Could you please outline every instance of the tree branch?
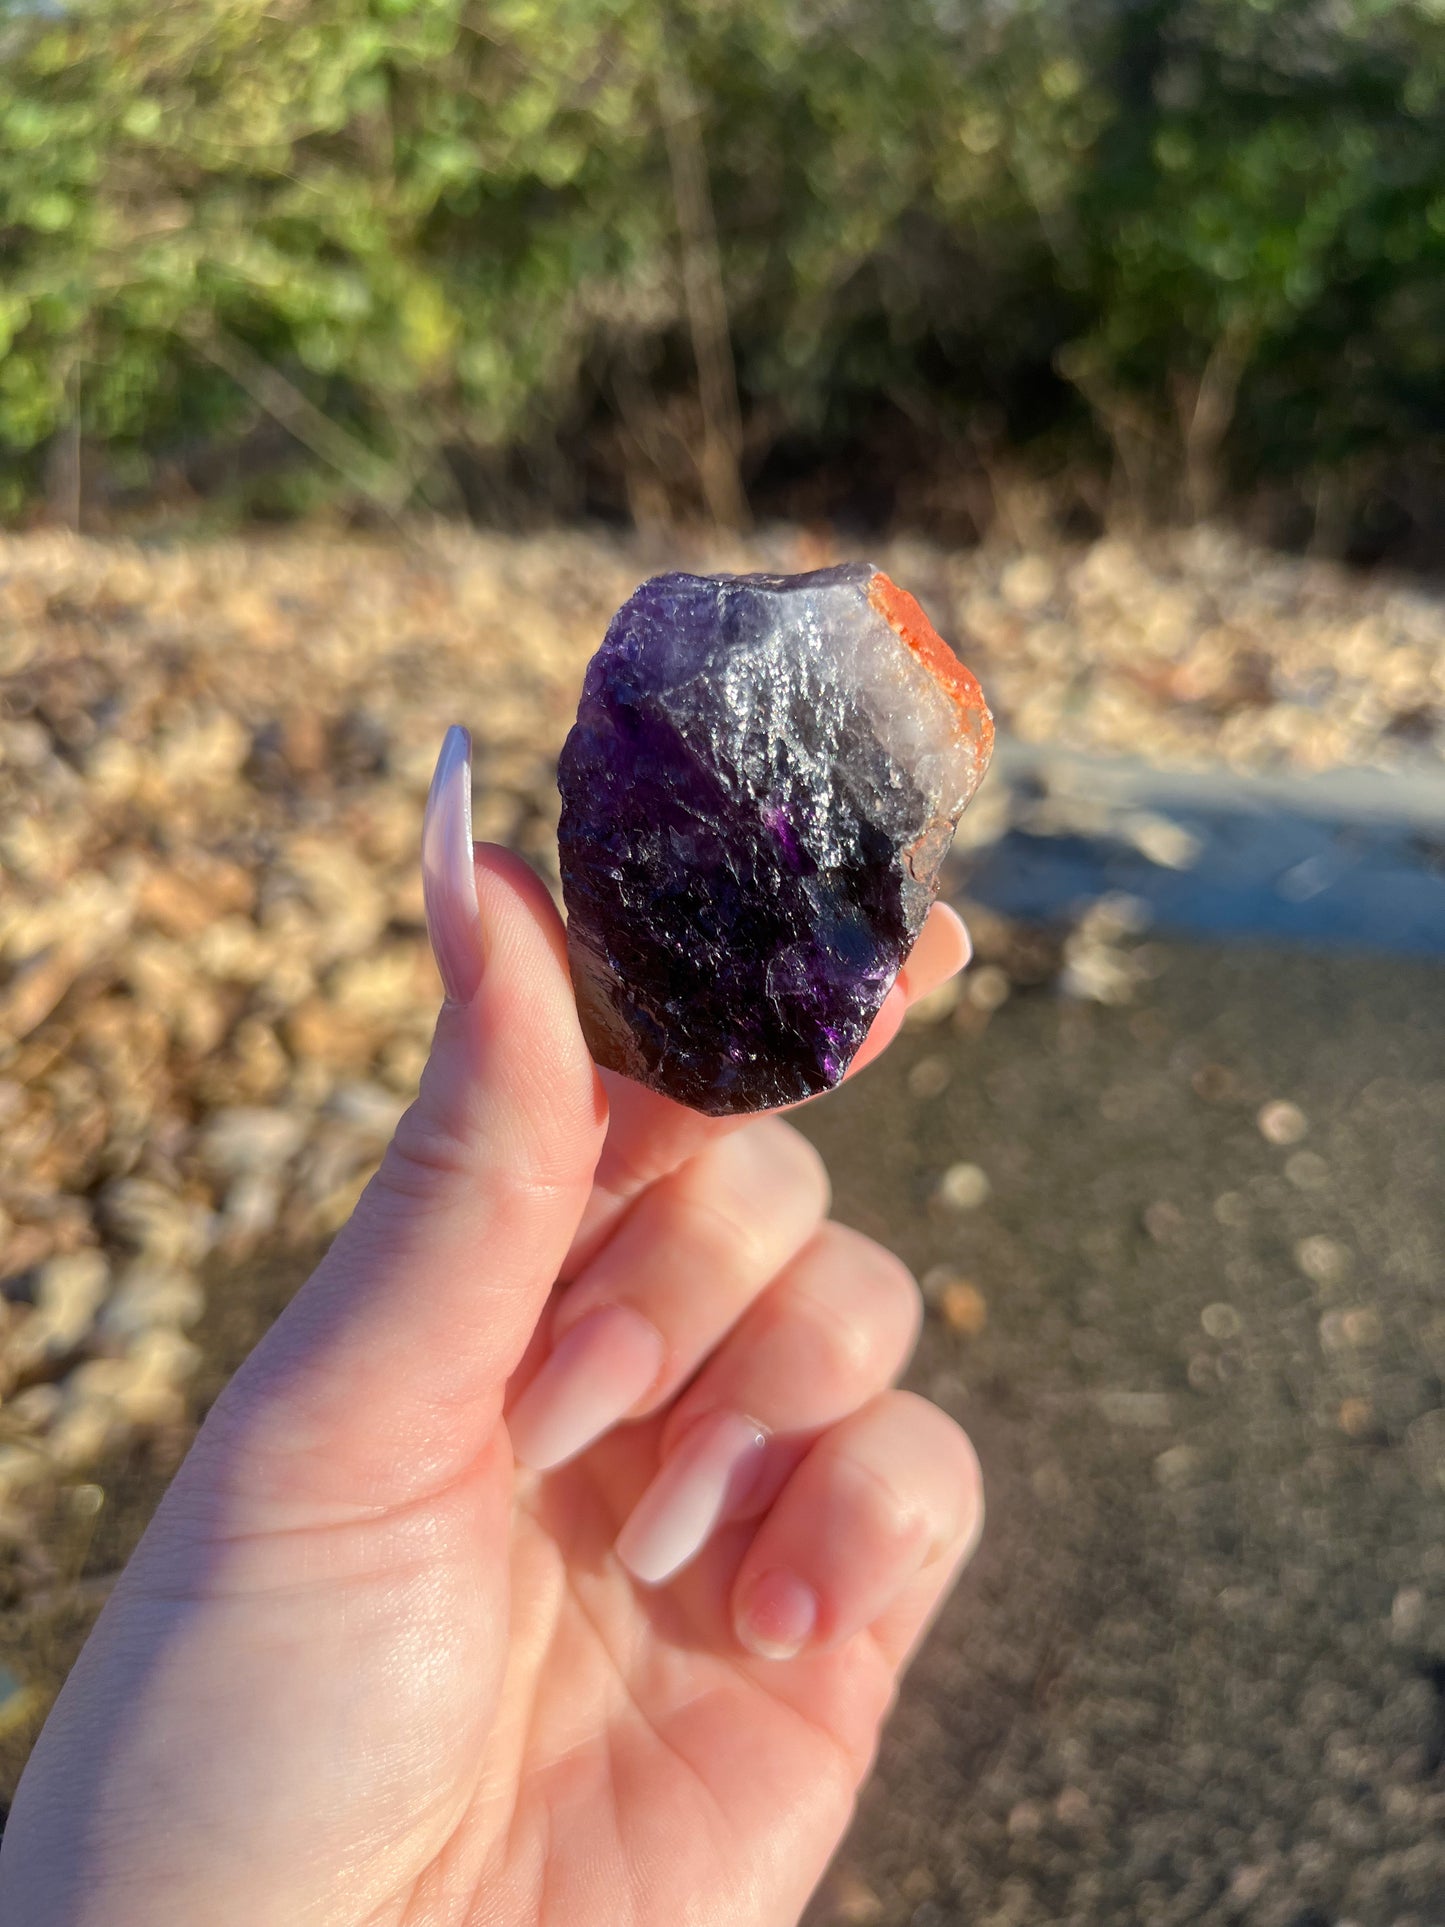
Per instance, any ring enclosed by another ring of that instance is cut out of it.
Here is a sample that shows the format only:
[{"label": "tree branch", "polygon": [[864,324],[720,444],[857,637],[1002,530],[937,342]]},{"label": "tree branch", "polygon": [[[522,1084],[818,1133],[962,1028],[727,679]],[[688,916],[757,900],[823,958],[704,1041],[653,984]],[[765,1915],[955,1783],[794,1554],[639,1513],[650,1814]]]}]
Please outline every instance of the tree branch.
[{"label": "tree branch", "polygon": [[739,470],[742,445],[741,420],[720,253],[699,106],[679,65],[665,50],[658,78],[658,98],[669,163],[682,255],[683,281],[703,419],[703,452],[699,466],[706,505],[713,522],[730,529],[746,528],[749,518]]},{"label": "tree branch", "polygon": [[394,519],[410,491],[411,482],[323,412],[276,369],[234,336],[197,324],[182,328],[182,338],[200,355],[222,371],[302,445],[342,476],[354,488]]}]

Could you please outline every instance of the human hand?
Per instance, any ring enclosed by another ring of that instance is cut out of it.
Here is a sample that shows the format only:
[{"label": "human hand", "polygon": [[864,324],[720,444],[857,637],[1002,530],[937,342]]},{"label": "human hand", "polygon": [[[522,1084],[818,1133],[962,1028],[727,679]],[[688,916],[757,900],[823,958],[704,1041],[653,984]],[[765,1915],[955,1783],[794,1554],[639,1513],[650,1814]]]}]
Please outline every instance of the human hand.
[{"label": "human hand", "polygon": [[[419,1094],[348,1226],[212,1410],[57,1702],[22,1781],[0,1854],[0,1923],[18,1927],[734,1927],[794,1923],[847,1822],[901,1668],[982,1526],[978,1465],[964,1435],[932,1405],[890,1388],[917,1335],[918,1294],[899,1262],[860,1234],[825,1222],[827,1184],[818,1156],[782,1118],[708,1120],[592,1067],[579,1031],[560,922],[540,882],[507,852],[471,844],[465,736],[451,732],[433,787],[425,839],[429,923],[448,992]],[[907,1005],[967,961],[962,924],[936,908],[859,1059],[884,1048]]]}]

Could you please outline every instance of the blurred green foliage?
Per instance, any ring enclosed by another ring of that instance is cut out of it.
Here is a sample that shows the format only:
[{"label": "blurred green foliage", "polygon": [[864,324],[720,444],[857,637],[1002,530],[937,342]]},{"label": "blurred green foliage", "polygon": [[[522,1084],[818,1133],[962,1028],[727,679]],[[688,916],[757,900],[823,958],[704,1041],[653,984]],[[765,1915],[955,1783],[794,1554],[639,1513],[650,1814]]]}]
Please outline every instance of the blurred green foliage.
[{"label": "blurred green foliage", "polygon": [[[466,504],[507,450],[564,442],[620,475],[634,507],[687,498],[707,406],[707,305],[686,295],[689,247],[724,292],[742,429],[731,448],[746,477],[786,448],[837,449],[871,419],[906,423],[923,439],[1095,448],[1134,499],[1205,512],[1227,487],[1274,475],[1328,479],[1436,444],[1445,421],[1445,9],[1438,0],[165,0],[0,0],[0,452],[0,511],[14,513],[51,483],[57,449],[101,450],[110,476],[143,486],[163,462],[246,446],[268,423],[285,434],[296,502],[319,475],[387,507]],[[689,141],[705,158],[702,207],[685,161]]]}]

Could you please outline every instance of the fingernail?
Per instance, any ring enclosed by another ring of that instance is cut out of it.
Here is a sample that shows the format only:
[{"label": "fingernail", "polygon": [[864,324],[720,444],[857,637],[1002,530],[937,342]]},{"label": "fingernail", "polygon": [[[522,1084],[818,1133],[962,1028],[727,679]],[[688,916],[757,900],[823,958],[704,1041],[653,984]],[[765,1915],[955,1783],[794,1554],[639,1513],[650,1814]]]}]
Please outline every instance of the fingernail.
[{"label": "fingernail", "polygon": [[507,1422],[515,1458],[533,1470],[546,1471],[577,1455],[627,1414],[659,1376],[666,1353],[662,1337],[650,1322],[626,1306],[614,1305],[591,1312],[562,1336],[538,1374],[519,1399]]},{"label": "fingernail", "polygon": [[783,1569],[772,1569],[756,1577],[747,1588],[735,1614],[735,1626],[740,1642],[756,1656],[771,1659],[787,1659],[797,1656],[812,1635],[818,1622],[819,1602],[814,1590],[796,1575]]},{"label": "fingernail", "polygon": [[963,962],[958,965],[959,969],[967,969],[973,960],[973,940],[967,924],[951,904],[944,904],[944,908],[958,925],[958,939],[963,949]]},{"label": "fingernail", "polygon": [[624,1525],[616,1543],[618,1557],[636,1579],[646,1584],[657,1585],[674,1575],[698,1553],[721,1518],[744,1499],[760,1467],[769,1434],[753,1420],[732,1412],[716,1412],[699,1421],[682,1439],[651,1482]]},{"label": "fingernail", "polygon": [[955,972],[966,967],[972,959],[973,947],[970,933],[963,919],[950,905],[944,903],[939,906],[946,916],[956,928],[955,935],[959,951],[959,961],[954,967]]},{"label": "fingernail", "polygon": [[458,1004],[469,1003],[480,981],[482,966],[471,823],[471,743],[468,731],[453,725],[446,733],[428,795],[422,833],[423,896],[428,933],[447,999]]}]

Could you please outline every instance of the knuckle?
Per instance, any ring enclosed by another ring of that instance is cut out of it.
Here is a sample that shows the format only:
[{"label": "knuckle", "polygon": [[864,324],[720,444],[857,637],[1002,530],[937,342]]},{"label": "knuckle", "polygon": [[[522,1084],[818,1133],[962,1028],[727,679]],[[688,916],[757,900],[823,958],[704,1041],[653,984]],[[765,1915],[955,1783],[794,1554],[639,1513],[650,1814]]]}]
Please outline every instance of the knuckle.
[{"label": "knuckle", "polygon": [[830,1224],[826,1227],[827,1239],[828,1274],[831,1279],[847,1278],[852,1287],[847,1297],[865,1302],[874,1323],[899,1324],[914,1336],[922,1320],[923,1305],[920,1287],[910,1268],[893,1251],[854,1228]]},{"label": "knuckle", "polygon": [[683,1241],[696,1268],[719,1277],[750,1277],[766,1275],[772,1260],[766,1226],[756,1216],[728,1198],[700,1193],[688,1199],[683,1216]]},{"label": "knuckle", "polygon": [[921,1322],[923,1306],[922,1293],[913,1272],[896,1254],[873,1242],[869,1258],[875,1293],[891,1314],[913,1331]]},{"label": "knuckle", "polygon": [[919,1492],[935,1524],[935,1545],[948,1546],[966,1532],[981,1510],[983,1477],[976,1449],[963,1428],[937,1406],[914,1392],[895,1393],[912,1435],[914,1460],[926,1475]]},{"label": "knuckle", "polygon": [[696,1161],[682,1190],[694,1213],[718,1216],[731,1230],[732,1239],[763,1258],[769,1271],[805,1239],[822,1218],[827,1202],[827,1181],[821,1158],[812,1147],[785,1127],[772,1127],[750,1127],[729,1138]]},{"label": "knuckle", "polygon": [[516,1157],[511,1160],[489,1160],[473,1139],[418,1101],[404,1113],[371,1182],[375,1192],[400,1204],[445,1209],[456,1195],[474,1192],[482,1182],[499,1201],[510,1199],[520,1204],[549,1206],[572,1196],[580,1186],[575,1170],[563,1156]]},{"label": "knuckle", "polygon": [[834,1435],[830,1452],[830,1476],[837,1481],[861,1529],[876,1534],[882,1543],[923,1538],[931,1556],[956,1544],[981,1513],[982,1479],[977,1456],[967,1435],[947,1414],[917,1393],[891,1389],[876,1396]]},{"label": "knuckle", "polygon": [[474,1165],[470,1147],[459,1133],[438,1124],[428,1109],[420,1103],[413,1103],[401,1118],[378,1171],[376,1181],[381,1189],[412,1199],[431,1199],[440,1190],[464,1182]]},{"label": "knuckle", "polygon": [[913,1341],[921,1315],[921,1299],[911,1273],[893,1254],[860,1234],[830,1225],[818,1256],[823,1260],[799,1295],[796,1309],[811,1330],[811,1345],[818,1357],[817,1369],[854,1384],[877,1382],[893,1372]]},{"label": "knuckle", "polygon": [[847,1458],[840,1460],[836,1469],[849,1509],[864,1537],[884,1556],[902,1556],[927,1547],[938,1536],[938,1522],[934,1519],[925,1494],[917,1489],[901,1488],[895,1480],[865,1458]]},{"label": "knuckle", "polygon": [[849,1385],[866,1377],[877,1353],[876,1334],[870,1326],[848,1315],[845,1309],[826,1296],[813,1294],[804,1301],[803,1314],[809,1329],[809,1349],[814,1355],[812,1373],[825,1382],[840,1381]]}]

